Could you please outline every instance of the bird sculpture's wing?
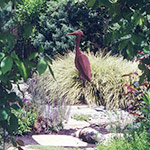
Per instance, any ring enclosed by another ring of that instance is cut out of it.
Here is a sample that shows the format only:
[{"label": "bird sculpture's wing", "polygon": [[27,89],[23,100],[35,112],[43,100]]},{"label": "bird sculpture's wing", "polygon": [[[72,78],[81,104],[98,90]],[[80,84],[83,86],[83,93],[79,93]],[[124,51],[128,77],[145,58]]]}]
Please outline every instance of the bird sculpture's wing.
[{"label": "bird sculpture's wing", "polygon": [[83,54],[80,54],[78,58],[78,65],[80,69],[80,71],[82,74],[82,75],[86,80],[91,81],[91,69],[89,60],[87,56]]}]

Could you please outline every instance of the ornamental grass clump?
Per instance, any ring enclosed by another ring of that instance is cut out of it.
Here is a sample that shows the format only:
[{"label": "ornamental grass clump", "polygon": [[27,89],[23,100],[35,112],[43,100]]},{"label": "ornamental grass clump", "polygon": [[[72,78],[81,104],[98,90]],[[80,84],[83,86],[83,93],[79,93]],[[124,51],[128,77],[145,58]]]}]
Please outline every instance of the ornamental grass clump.
[{"label": "ornamental grass clump", "polygon": [[52,77],[49,72],[50,71],[45,72],[41,77],[37,77],[38,86],[34,89],[43,89],[44,93],[51,103],[55,103],[54,102],[57,96],[57,92],[59,91],[61,96],[65,98],[65,100],[72,104],[75,104],[85,102],[88,104],[93,104],[104,105],[108,109],[119,108],[125,108],[127,104],[125,98],[122,96],[123,92],[123,85],[129,82],[128,79],[120,77],[124,74],[130,73],[138,70],[137,63],[125,60],[121,57],[114,56],[110,56],[110,53],[104,56],[102,52],[96,56],[95,56],[90,53],[86,54],[90,60],[92,76],[92,82],[85,82],[84,87],[82,81],[79,77],[79,73],[75,66],[74,62],[75,54],[71,52],[65,56],[61,56],[57,57],[57,59],[53,61],[53,65],[52,67],[55,74],[56,82]]}]

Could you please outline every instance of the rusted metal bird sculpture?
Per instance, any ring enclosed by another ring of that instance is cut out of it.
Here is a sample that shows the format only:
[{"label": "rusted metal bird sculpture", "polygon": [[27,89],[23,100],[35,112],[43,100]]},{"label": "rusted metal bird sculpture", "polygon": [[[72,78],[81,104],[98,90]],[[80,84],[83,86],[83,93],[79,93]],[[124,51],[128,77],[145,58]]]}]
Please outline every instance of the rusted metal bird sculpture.
[{"label": "rusted metal bird sculpture", "polygon": [[67,34],[70,35],[75,35],[77,40],[76,43],[76,52],[75,61],[75,65],[79,72],[80,76],[81,79],[85,81],[86,81],[86,80],[90,82],[92,77],[91,74],[91,69],[89,60],[87,56],[81,52],[79,47],[82,36],[85,36],[81,30],[77,30],[77,31],[70,33]]}]

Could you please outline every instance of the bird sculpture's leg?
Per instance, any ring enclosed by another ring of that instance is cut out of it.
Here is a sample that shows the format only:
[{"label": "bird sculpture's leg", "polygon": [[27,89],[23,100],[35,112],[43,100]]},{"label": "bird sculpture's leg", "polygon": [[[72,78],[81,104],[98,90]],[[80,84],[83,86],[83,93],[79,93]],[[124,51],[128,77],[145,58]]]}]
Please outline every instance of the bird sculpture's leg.
[{"label": "bird sculpture's leg", "polygon": [[87,104],[86,98],[85,97],[85,93],[84,95],[85,91],[84,93],[85,87],[85,83],[86,81],[82,79],[81,78],[82,82],[82,88],[81,97],[80,97],[83,104]]},{"label": "bird sculpture's leg", "polygon": [[82,87],[85,88],[85,82],[82,78]]}]

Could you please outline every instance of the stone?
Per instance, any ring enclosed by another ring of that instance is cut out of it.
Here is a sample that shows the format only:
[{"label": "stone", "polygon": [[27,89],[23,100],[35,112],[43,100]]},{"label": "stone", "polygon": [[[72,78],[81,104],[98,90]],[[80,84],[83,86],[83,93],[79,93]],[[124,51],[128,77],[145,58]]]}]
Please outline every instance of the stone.
[{"label": "stone", "polygon": [[94,106],[94,108],[93,106],[94,110],[99,111],[105,111],[105,107],[103,106]]},{"label": "stone", "polygon": [[85,142],[92,144],[94,144],[104,141],[105,139],[103,135],[103,134],[100,133],[96,130],[90,127],[85,127],[77,131],[76,136],[77,137],[78,137],[84,141]]},{"label": "stone", "polygon": [[19,85],[20,91],[18,88],[17,84],[12,84],[12,88],[11,92],[15,92],[17,96],[21,99],[23,99],[23,94],[21,93],[24,93],[24,98],[28,100],[29,101],[33,100],[32,99],[32,95],[28,93],[30,92],[27,91],[29,87],[26,83],[21,81],[21,83],[19,83]]},{"label": "stone", "polygon": [[64,135],[33,135],[32,137],[35,141],[41,145],[57,146],[63,146],[78,147],[85,147],[89,144],[88,143],[84,142],[77,138],[72,136]]},{"label": "stone", "polygon": [[80,121],[73,119],[69,118],[71,119],[67,120],[69,121],[63,124],[65,130],[66,129],[78,129],[83,128],[91,125],[87,122],[85,121]]},{"label": "stone", "polygon": [[[90,107],[86,105],[78,105],[74,106],[64,107],[65,108],[69,108],[68,115],[68,119],[63,120],[63,132],[59,133],[58,131],[59,135],[35,135],[32,137],[34,141],[34,143],[43,145],[60,146],[82,147],[88,147],[92,142],[91,146],[96,144],[94,143],[101,142],[105,144],[113,139],[114,137],[123,138],[123,133],[115,133],[111,133],[112,129],[114,129],[113,132],[116,130],[118,132],[118,127],[120,132],[125,130],[126,127],[132,123],[135,119],[135,117],[131,115],[126,111],[122,110],[119,110],[119,109],[115,111],[105,110],[105,108],[97,106],[93,107]],[[55,106],[45,106],[44,109],[43,114],[44,120],[48,118],[54,118],[60,113],[58,108]],[[72,116],[76,114],[79,115],[85,114],[83,115],[91,115],[90,120],[86,121],[79,121],[75,120]],[[62,110],[61,114],[64,118],[65,115]],[[136,124],[133,127],[139,126]],[[71,132],[65,132],[67,131],[73,131]],[[27,139],[31,141],[31,139]],[[26,141],[25,144],[26,146]]]}]

